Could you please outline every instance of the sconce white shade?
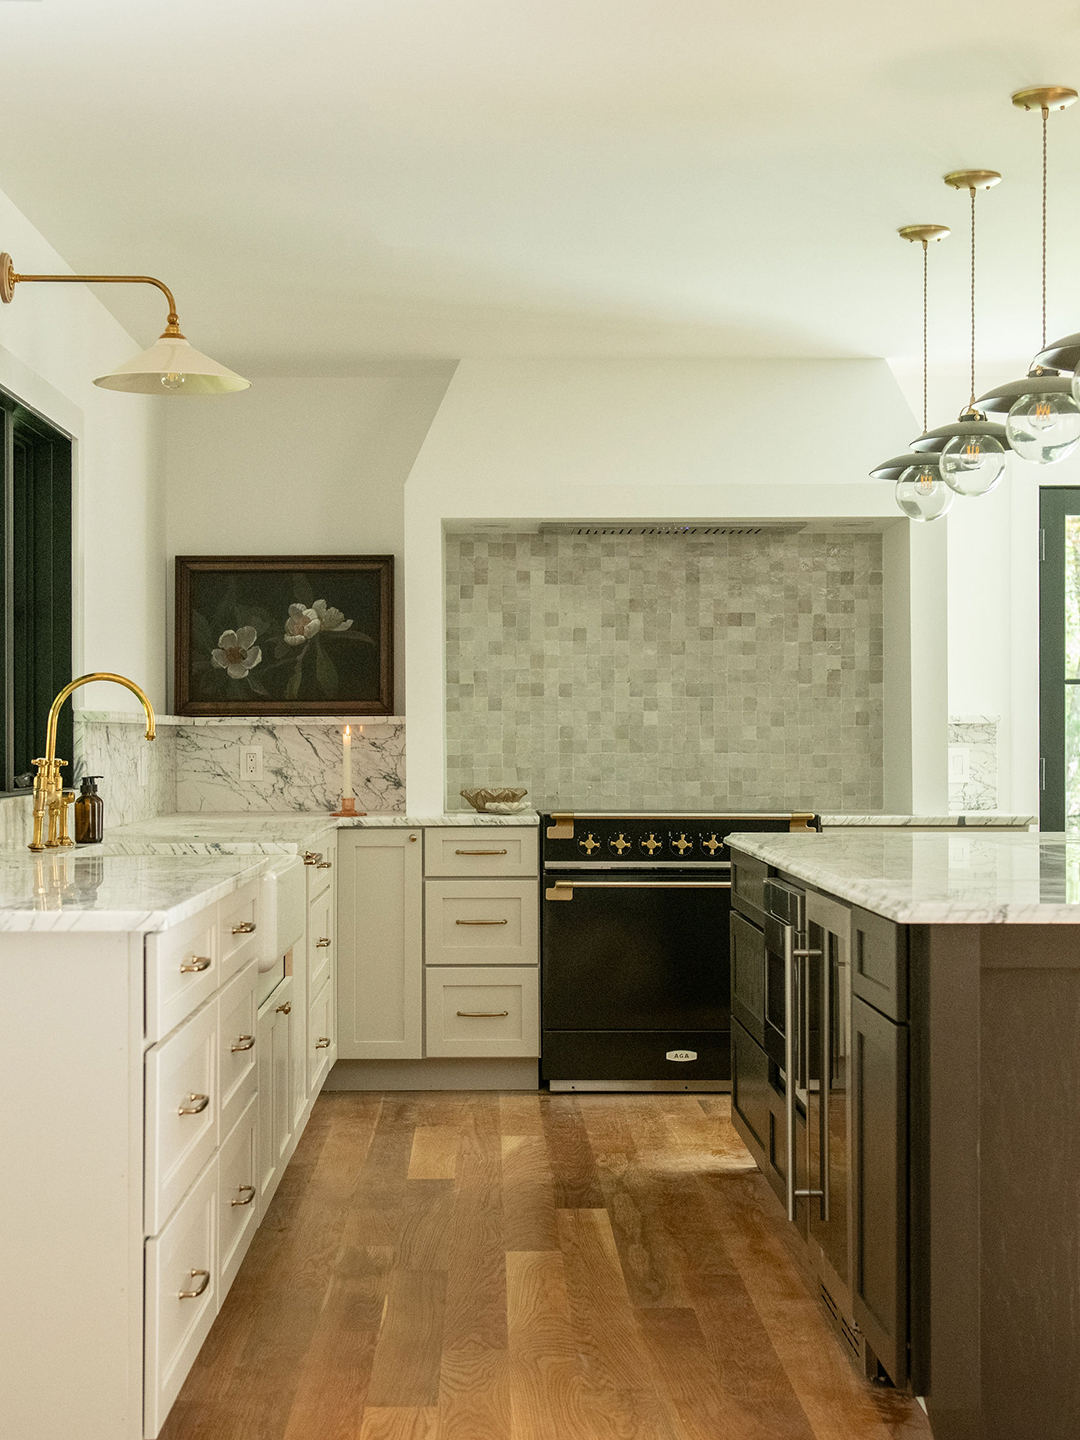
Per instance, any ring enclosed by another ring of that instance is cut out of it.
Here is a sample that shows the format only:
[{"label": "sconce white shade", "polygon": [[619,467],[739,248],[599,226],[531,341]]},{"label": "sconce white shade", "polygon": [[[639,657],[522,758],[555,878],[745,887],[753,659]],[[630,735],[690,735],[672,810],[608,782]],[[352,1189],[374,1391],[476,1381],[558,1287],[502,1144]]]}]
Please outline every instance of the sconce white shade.
[{"label": "sconce white shade", "polygon": [[111,372],[94,380],[95,384],[103,388],[131,393],[206,396],[233,393],[250,387],[250,382],[192,347],[184,337],[165,333],[153,346]]}]

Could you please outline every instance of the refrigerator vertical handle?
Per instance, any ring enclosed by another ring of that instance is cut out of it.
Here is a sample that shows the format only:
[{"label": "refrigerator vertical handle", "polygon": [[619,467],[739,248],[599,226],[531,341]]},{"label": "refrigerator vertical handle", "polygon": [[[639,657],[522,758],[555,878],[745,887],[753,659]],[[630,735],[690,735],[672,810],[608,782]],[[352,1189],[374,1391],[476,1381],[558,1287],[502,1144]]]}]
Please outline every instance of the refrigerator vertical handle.
[{"label": "refrigerator vertical handle", "polygon": [[783,943],[785,1001],[785,1087],[786,1195],[788,1220],[794,1224],[796,1218],[796,1095],[795,1052],[798,1023],[796,1000],[794,929],[785,923],[782,927]]},{"label": "refrigerator vertical handle", "polygon": [[822,984],[821,1075],[819,1083],[819,1109],[820,1123],[819,1146],[821,1173],[821,1188],[820,1215],[823,1223],[830,1223],[830,1166],[831,1144],[830,1109],[832,1073],[832,964],[833,958],[827,938],[823,937],[822,958]]}]

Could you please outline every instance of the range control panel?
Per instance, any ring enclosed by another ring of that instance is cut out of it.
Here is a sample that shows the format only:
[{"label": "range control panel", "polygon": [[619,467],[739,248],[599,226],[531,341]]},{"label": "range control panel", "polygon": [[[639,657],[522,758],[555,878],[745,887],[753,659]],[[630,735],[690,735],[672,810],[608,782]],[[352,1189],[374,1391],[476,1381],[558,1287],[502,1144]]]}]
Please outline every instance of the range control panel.
[{"label": "range control panel", "polygon": [[726,838],[730,833],[807,831],[821,829],[818,817],[810,814],[651,816],[556,813],[541,815],[541,843],[544,860],[550,864],[573,862],[641,864],[707,863],[729,860]]}]

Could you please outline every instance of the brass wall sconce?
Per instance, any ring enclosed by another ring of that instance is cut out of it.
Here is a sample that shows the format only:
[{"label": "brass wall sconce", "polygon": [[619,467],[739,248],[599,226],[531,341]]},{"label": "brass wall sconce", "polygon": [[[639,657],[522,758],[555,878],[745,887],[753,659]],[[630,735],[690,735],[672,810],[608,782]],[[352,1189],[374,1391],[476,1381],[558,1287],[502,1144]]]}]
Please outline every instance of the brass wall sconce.
[{"label": "brass wall sconce", "polygon": [[208,396],[233,393],[250,387],[250,382],[192,347],[180,330],[174,297],[166,284],[152,277],[132,275],[21,274],[16,272],[10,255],[0,251],[0,303],[11,304],[17,284],[36,282],[99,284],[128,283],[154,285],[166,296],[169,306],[166,328],[154,346],[93,382],[100,387],[131,393]]}]

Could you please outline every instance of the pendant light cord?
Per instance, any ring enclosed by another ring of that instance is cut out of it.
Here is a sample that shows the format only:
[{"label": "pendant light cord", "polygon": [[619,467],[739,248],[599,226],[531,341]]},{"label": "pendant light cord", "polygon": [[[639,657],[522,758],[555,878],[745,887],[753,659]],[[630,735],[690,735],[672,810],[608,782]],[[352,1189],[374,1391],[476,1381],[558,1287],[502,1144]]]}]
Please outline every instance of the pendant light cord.
[{"label": "pendant light cord", "polygon": [[1045,350],[1047,341],[1047,172],[1048,168],[1047,155],[1047,137],[1049,108],[1043,105],[1042,110],[1042,292],[1042,349]]},{"label": "pendant light cord", "polygon": [[923,434],[927,434],[928,426],[928,256],[929,242],[924,238],[922,242],[923,254],[923,387]]},{"label": "pendant light cord", "polygon": [[969,408],[975,409],[976,306],[976,190],[973,186],[970,190],[971,216],[970,295],[971,323],[970,390]]}]

